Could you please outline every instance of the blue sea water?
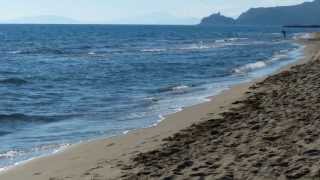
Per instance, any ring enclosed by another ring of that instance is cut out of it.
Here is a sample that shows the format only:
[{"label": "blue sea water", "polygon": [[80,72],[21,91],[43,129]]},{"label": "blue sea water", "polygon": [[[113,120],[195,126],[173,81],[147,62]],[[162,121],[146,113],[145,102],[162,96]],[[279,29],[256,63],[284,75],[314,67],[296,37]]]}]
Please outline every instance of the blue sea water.
[{"label": "blue sea water", "polygon": [[280,33],[281,29],[277,27],[207,27],[185,26],[128,26],[84,25],[0,25],[0,169],[7,167],[32,158],[52,153],[68,145],[96,138],[113,136],[138,128],[150,127],[158,122],[161,117],[178,111],[182,108],[206,101],[206,97],[216,94],[232,85],[254,79],[274,72],[282,66],[294,61],[301,55],[301,47],[294,43],[293,39],[299,31],[292,31],[289,38],[285,40]]}]

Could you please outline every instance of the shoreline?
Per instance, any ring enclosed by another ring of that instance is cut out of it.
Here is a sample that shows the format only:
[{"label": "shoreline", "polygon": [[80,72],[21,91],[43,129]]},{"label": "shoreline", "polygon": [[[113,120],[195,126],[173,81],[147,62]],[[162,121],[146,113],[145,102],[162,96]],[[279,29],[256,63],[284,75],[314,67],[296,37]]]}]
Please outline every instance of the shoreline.
[{"label": "shoreline", "polygon": [[219,180],[234,179],[261,179],[265,180],[274,179],[284,180],[289,179],[320,179],[320,165],[319,159],[320,155],[319,120],[320,114],[319,110],[320,104],[319,94],[320,64],[320,42],[319,33],[314,38],[306,41],[305,58],[299,62],[284,68],[278,73],[269,76],[251,86],[244,97],[232,103],[238,106],[230,108],[225,112],[221,112],[221,117],[212,117],[208,120],[191,126],[163,140],[163,145],[159,148],[134,156],[129,163],[119,164],[123,171],[122,179],[215,179]]},{"label": "shoreline", "polygon": [[209,101],[189,107],[183,108],[183,110],[165,117],[157,126],[130,131],[129,133],[117,136],[89,141],[69,146],[66,149],[54,154],[43,157],[37,158],[13,167],[0,173],[0,178],[16,180],[25,179],[39,180],[52,178],[49,180],[72,179],[87,179],[97,176],[97,180],[99,174],[107,174],[109,178],[115,178],[120,177],[122,173],[121,167],[116,167],[121,163],[130,161],[131,158],[141,152],[146,152],[160,147],[163,139],[172,135],[190,126],[195,123],[203,122],[210,119],[220,117],[221,113],[226,112],[231,108],[238,107],[232,103],[245,97],[245,94],[253,84],[260,82],[267,77],[286,70],[295,65],[305,63],[311,58],[312,46],[309,42],[304,49],[304,58],[296,61],[265,77],[252,80],[251,82],[238,84],[233,86],[229,89],[223,91],[217,95],[208,97]]},{"label": "shoreline", "polygon": [[[42,169],[39,167],[46,167],[41,172],[51,169],[55,171],[56,164],[51,167],[52,168],[47,169],[46,164],[55,160],[60,161],[60,158],[65,159],[65,157],[72,157],[73,151],[80,154],[84,151],[91,151],[87,154],[93,154],[91,147],[100,147],[96,149],[103,149],[102,144],[105,146],[110,148],[109,154],[113,154],[108,159],[114,160],[113,155],[115,153],[119,156],[130,154],[130,157],[125,157],[125,160],[129,160],[132,155],[151,150],[161,145],[161,140],[172,135],[177,132],[195,123],[198,123],[212,117],[211,113],[208,117],[207,113],[213,111],[218,114],[222,111],[226,111],[231,107],[230,103],[238,99],[254,82],[247,82],[232,86],[230,89],[224,90],[217,95],[211,96],[208,97],[208,101],[199,104],[184,108],[180,111],[163,117],[163,120],[159,121],[157,124],[150,127],[134,130],[115,136],[103,138],[103,137],[71,145],[55,153],[33,158],[10,167],[0,172],[0,180],[5,179],[22,180],[26,177],[32,177],[32,180],[42,180],[43,178],[48,179],[52,177],[56,178],[56,175],[49,176],[50,172],[44,176],[36,171],[32,173],[33,169]],[[96,161],[86,162],[84,163],[93,166],[100,162],[96,157]],[[113,151],[112,152],[111,147],[117,151],[121,148],[124,153],[119,154]],[[179,119],[188,117],[186,122],[181,122]],[[114,167],[110,165],[109,170],[114,172]],[[71,167],[67,172],[71,172],[75,170]],[[148,143],[147,147],[142,147],[139,145],[144,145]],[[115,177],[115,178],[122,173],[116,173]],[[122,148],[129,149],[129,153]],[[76,180],[84,177],[78,176]],[[114,162],[114,166],[116,166],[118,162]],[[56,180],[60,180],[61,176],[59,176]],[[212,105],[216,106],[214,108],[210,107]],[[230,96],[226,99],[224,96]],[[168,127],[174,125],[177,127]],[[119,145],[120,147],[115,147],[115,145]],[[161,134],[164,132],[166,133],[165,135]],[[132,140],[137,142],[132,143]],[[88,165],[88,170],[91,168]],[[121,147],[122,146],[128,146],[126,147]],[[84,170],[85,168],[80,168]]]}]

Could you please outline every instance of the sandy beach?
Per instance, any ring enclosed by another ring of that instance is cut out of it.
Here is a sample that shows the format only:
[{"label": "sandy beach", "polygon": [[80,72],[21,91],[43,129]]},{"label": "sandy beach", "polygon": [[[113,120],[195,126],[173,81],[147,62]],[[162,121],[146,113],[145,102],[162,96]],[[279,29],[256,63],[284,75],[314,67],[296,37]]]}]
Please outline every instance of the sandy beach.
[{"label": "sandy beach", "polygon": [[319,121],[320,114],[318,110],[320,106],[319,92],[320,66],[320,41],[316,35],[313,39],[302,41],[306,44],[305,53],[305,58],[294,65],[290,65],[274,75],[249,83],[238,85],[211,98],[209,102],[186,108],[182,111],[169,116],[156,127],[137,130],[124,135],[111,138],[95,140],[90,142],[74,145],[59,153],[30,161],[0,173],[0,180],[95,180],[120,179],[276,179],[320,178],[320,160]]}]

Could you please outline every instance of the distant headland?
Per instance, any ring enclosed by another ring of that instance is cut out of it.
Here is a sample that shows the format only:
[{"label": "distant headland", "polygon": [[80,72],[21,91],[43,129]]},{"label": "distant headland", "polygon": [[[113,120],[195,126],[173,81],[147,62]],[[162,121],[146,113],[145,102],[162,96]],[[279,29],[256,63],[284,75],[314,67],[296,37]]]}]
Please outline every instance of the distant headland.
[{"label": "distant headland", "polygon": [[229,25],[267,25],[290,26],[315,26],[320,25],[320,0],[315,0],[312,2],[306,2],[298,5],[290,6],[284,6],[264,8],[252,8],[247,11],[243,13],[236,19],[224,16],[219,13],[211,15],[202,19],[201,23],[198,25],[206,26]]}]

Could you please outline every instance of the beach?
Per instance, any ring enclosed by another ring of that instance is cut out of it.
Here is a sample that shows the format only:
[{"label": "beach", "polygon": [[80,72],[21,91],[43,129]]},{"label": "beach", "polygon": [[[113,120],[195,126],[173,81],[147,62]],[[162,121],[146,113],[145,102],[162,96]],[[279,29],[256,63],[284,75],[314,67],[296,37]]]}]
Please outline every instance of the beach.
[{"label": "beach", "polygon": [[319,164],[320,150],[318,134],[320,125],[317,121],[320,116],[317,111],[320,106],[319,95],[319,87],[320,67],[319,40],[317,35],[314,38],[300,42],[305,44],[305,58],[294,65],[290,65],[274,75],[248,83],[237,85],[223,92],[216,96],[210,97],[211,101],[183,109],[179,112],[168,116],[160,123],[154,127],[136,130],[124,135],[105,139],[100,139],[74,145],[56,154],[33,160],[0,173],[0,180],[67,180],[144,179],[279,179],[320,178]]}]

